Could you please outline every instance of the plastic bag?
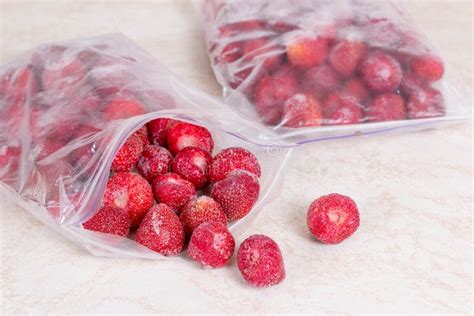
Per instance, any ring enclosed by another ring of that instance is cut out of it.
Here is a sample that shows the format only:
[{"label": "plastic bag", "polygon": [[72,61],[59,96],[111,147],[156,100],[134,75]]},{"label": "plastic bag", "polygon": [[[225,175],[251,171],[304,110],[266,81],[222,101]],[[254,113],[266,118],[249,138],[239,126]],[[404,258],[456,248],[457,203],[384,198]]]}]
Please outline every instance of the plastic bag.
[{"label": "plastic bag", "polygon": [[[251,122],[240,119],[203,93],[188,86],[156,62],[153,58],[121,34],[110,35],[59,43],[42,45],[29,54],[1,67],[0,146],[0,186],[5,196],[11,197],[39,219],[81,245],[95,255],[164,258],[130,239],[83,229],[82,224],[94,215],[99,208],[114,155],[128,137],[147,122],[159,117],[173,118],[204,126],[212,133],[215,142],[214,153],[225,147],[237,146],[246,148],[255,154],[261,163],[262,169],[260,197],[249,214],[242,219],[230,224],[229,229],[234,234],[240,234],[254,219],[265,204],[277,194],[281,171],[290,152],[283,143],[273,143],[271,134]],[[115,105],[110,107],[112,99]]]},{"label": "plastic bag", "polygon": [[195,2],[203,17],[209,56],[216,78],[223,87],[225,100],[246,117],[267,124],[282,137],[290,138],[298,144],[320,140],[401,129],[418,130],[441,124],[472,117],[472,100],[470,87],[453,79],[447,66],[445,75],[443,62],[427,44],[426,40],[414,30],[413,25],[399,6],[389,1],[351,0],[262,0],[250,1],[228,0],[208,0]]}]

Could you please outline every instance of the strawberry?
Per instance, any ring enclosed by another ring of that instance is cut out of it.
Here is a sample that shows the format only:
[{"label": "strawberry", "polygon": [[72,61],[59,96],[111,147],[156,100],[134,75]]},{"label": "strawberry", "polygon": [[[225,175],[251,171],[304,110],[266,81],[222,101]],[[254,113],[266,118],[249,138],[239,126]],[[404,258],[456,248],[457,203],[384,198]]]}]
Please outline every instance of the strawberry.
[{"label": "strawberry", "polygon": [[372,99],[371,103],[365,114],[366,117],[369,122],[376,122],[383,121],[400,120],[406,118],[405,107],[405,103],[402,97],[396,94],[392,93],[385,93],[376,96]]},{"label": "strawberry", "polygon": [[306,37],[302,38],[293,39],[287,46],[287,52],[288,60],[294,65],[298,67],[304,68],[308,68],[315,67],[322,64],[325,60],[327,56],[328,52],[328,39],[323,37],[319,37],[311,38]]},{"label": "strawberry", "polygon": [[141,244],[154,251],[167,256],[176,255],[181,252],[184,245],[184,232],[178,217],[170,207],[164,204],[159,204],[153,206],[146,215],[136,233],[136,241]]},{"label": "strawberry", "polygon": [[143,178],[137,174],[129,172],[119,172],[109,178],[104,194],[103,201],[103,206],[124,209],[128,214],[130,221],[132,227],[137,227],[140,223],[147,212],[153,204],[153,194],[150,184]]},{"label": "strawberry", "polygon": [[143,150],[136,166],[137,170],[144,178],[150,182],[158,175],[168,173],[170,164],[173,158],[172,156],[166,148],[155,145],[148,145]]},{"label": "strawberry", "polygon": [[163,146],[167,146],[167,136],[169,128],[174,125],[177,121],[172,119],[164,118],[159,118],[149,122],[147,125],[148,135],[151,144],[156,145]]},{"label": "strawberry", "polygon": [[330,194],[316,199],[309,207],[307,215],[307,224],[309,229],[313,236],[323,243],[332,244],[336,244],[341,242],[351,236],[356,231],[359,226],[360,221],[358,208],[354,201],[350,198],[346,196],[338,194]]},{"label": "strawberry", "polygon": [[191,237],[188,247],[188,255],[196,262],[205,267],[218,268],[225,266],[233,255],[235,244],[234,238],[227,228],[226,225],[220,222],[212,221],[207,221],[196,228]]},{"label": "strawberry", "polygon": [[355,41],[345,40],[333,46],[329,56],[329,61],[332,67],[344,77],[349,77],[353,75],[365,54],[366,49],[364,43]]},{"label": "strawberry", "polygon": [[115,172],[125,172],[130,171],[134,168],[140,157],[142,153],[143,149],[143,143],[137,136],[131,135],[126,141],[118,151],[115,156],[112,162],[111,166],[111,170]]},{"label": "strawberry", "polygon": [[284,109],[283,121],[284,126],[293,128],[306,127],[312,127],[321,125],[322,120],[321,107],[319,101],[315,98],[309,94],[303,94],[299,93],[294,95],[285,102]]},{"label": "strawberry", "polygon": [[437,57],[429,55],[419,56],[414,58],[414,59],[411,63],[411,70],[413,74],[422,79],[433,82],[439,80],[443,77],[444,73],[444,67],[443,63],[441,59]]},{"label": "strawberry", "polygon": [[173,172],[181,176],[190,182],[194,185],[196,189],[199,189],[206,185],[208,181],[209,171],[209,167],[212,161],[212,158],[208,152],[196,147],[186,147],[178,153],[172,162],[171,167]]},{"label": "strawberry", "polygon": [[210,197],[206,196],[202,196],[190,199],[187,203],[183,208],[180,213],[180,220],[183,226],[186,236],[190,237],[193,231],[201,224],[207,221],[214,221],[223,223],[225,226],[227,223],[227,218],[220,204]]},{"label": "strawberry", "polygon": [[210,168],[209,178],[212,183],[225,179],[228,175],[231,172],[238,169],[247,171],[259,177],[260,177],[261,173],[261,168],[259,163],[256,157],[249,151],[243,148],[235,147],[231,147],[223,150],[216,155],[213,159]]},{"label": "strawberry", "polygon": [[401,67],[397,60],[391,56],[378,50],[370,53],[362,60],[360,67],[361,78],[368,88],[375,92],[388,92],[396,90],[402,81],[402,72]]},{"label": "strawberry", "polygon": [[92,217],[82,225],[85,229],[109,234],[113,234],[125,237],[128,235],[130,228],[130,222],[128,214],[125,210],[119,208],[104,206]]},{"label": "strawberry", "polygon": [[340,125],[349,124],[355,124],[361,122],[361,109],[357,102],[356,102],[354,98],[345,97],[340,94],[335,92],[329,95],[326,99],[324,103],[323,110],[323,114],[326,125],[332,125],[336,124]]},{"label": "strawberry", "polygon": [[201,126],[183,122],[177,122],[168,129],[167,140],[168,148],[172,155],[176,155],[180,151],[187,147],[197,147],[211,154],[214,146],[214,142],[210,133],[207,129]]},{"label": "strawberry", "polygon": [[221,205],[229,221],[236,220],[242,218],[249,213],[259,196],[260,186],[257,178],[255,175],[243,170],[234,170],[224,179],[215,183],[212,187],[211,192],[211,197]]},{"label": "strawberry", "polygon": [[196,195],[196,190],[192,183],[184,179],[177,174],[171,173],[167,173],[155,177],[152,183],[153,194],[155,198],[158,203],[163,203],[169,206],[178,213],[183,205],[184,206],[192,197]]},{"label": "strawberry", "polygon": [[281,283],[284,279],[286,274],[282,255],[279,247],[275,241],[264,235],[252,235],[244,240],[239,247],[237,254],[237,262],[238,268],[246,282],[257,287],[265,287],[275,285]]}]

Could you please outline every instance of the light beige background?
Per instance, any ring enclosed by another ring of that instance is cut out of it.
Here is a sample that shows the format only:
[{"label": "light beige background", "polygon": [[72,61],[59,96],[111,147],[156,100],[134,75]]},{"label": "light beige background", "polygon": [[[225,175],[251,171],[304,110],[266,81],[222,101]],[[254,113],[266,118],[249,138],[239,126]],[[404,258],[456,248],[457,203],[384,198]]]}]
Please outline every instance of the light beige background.
[{"label": "light beige background", "polygon": [[[310,145],[296,151],[286,171],[286,177],[280,198],[267,206],[246,234],[263,233],[270,235],[280,244],[285,257],[287,280],[279,286],[266,289],[254,289],[243,283],[233,261],[229,267],[217,270],[203,270],[188,262],[167,262],[93,257],[48,229],[23,210],[0,197],[1,231],[1,297],[2,313],[88,313],[97,312],[146,313],[197,312],[290,313],[415,312],[472,314],[472,124],[461,125],[419,133],[356,139]],[[0,7],[1,63],[43,42],[120,31],[132,38],[180,76],[215,96],[221,94],[209,67],[199,22],[191,5],[186,1],[6,1]],[[472,83],[472,3],[468,1],[402,1],[451,66],[450,71],[459,73],[467,85]],[[361,227],[352,238],[337,246],[325,246],[313,241],[305,227],[306,208],[315,197],[337,191],[352,196],[359,204],[362,220]]]}]

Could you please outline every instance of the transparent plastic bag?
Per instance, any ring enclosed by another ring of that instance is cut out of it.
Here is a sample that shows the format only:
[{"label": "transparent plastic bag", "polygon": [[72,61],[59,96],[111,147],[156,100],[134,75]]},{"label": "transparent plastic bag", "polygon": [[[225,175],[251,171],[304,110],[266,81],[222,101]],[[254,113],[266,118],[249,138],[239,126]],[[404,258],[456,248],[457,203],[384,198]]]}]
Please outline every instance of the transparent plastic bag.
[{"label": "transparent plastic bag", "polygon": [[400,6],[392,1],[354,0],[260,0],[250,1],[228,0],[205,0],[194,2],[197,9],[202,13],[210,62],[217,80],[222,85],[226,102],[246,117],[266,125],[278,133],[281,137],[290,139],[297,144],[328,139],[386,132],[394,130],[419,130],[472,117],[472,91],[467,83],[459,82],[422,36],[414,30],[413,24]]},{"label": "transparent plastic bag", "polygon": [[[159,258],[163,257],[130,239],[83,229],[82,225],[98,211],[115,154],[129,136],[146,123],[160,117],[172,118],[206,127],[212,134],[215,142],[214,153],[231,146],[245,147],[256,155],[262,167],[259,199],[247,216],[230,224],[228,229],[237,236],[253,221],[262,207],[278,194],[281,172],[289,155],[289,150],[284,143],[274,143],[272,134],[249,121],[239,119],[236,115],[205,94],[185,84],[132,42],[120,34],[108,35],[40,46],[30,53],[1,67],[0,114],[0,188],[4,197],[10,197],[39,219],[96,255]],[[112,108],[110,100],[115,102]]]}]

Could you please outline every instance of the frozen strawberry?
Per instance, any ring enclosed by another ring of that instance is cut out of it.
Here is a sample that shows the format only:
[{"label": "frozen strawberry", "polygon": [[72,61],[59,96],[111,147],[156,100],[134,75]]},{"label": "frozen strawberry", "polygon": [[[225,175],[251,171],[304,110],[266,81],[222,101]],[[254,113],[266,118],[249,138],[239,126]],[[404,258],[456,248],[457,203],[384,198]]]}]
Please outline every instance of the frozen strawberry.
[{"label": "frozen strawberry", "polygon": [[207,184],[209,175],[209,167],[212,161],[212,158],[208,152],[196,147],[186,147],[178,153],[172,162],[171,167],[173,172],[181,176],[190,182],[194,185],[196,189],[202,188],[203,186]]},{"label": "frozen strawberry", "polygon": [[248,20],[231,23],[219,27],[219,32],[220,36],[231,36],[244,32],[250,32],[258,30],[264,28],[265,24],[267,24],[263,21],[259,20],[254,19],[256,20]]},{"label": "frozen strawberry", "polygon": [[244,240],[239,247],[237,254],[237,262],[238,268],[246,282],[254,286],[261,287],[271,286],[281,283],[285,277],[285,271],[283,259],[280,249],[276,242],[270,238],[264,235],[252,235]]},{"label": "frozen strawberry", "polygon": [[167,205],[163,204],[159,204],[153,206],[146,215],[136,233],[136,241],[150,249],[166,256],[175,255],[181,252],[184,245],[184,233],[183,228],[176,213]]},{"label": "frozen strawberry", "polygon": [[28,65],[15,70],[11,69],[3,74],[0,80],[0,98],[4,98],[8,100],[12,104],[19,104],[25,101],[29,94],[33,95],[32,94],[38,91],[39,85],[32,66]]},{"label": "frozen strawberry", "polygon": [[235,242],[233,236],[228,230],[225,224],[221,222],[211,221],[206,221],[195,229],[190,240],[188,247],[188,254],[192,259],[204,267],[219,268],[225,266],[233,255],[235,247]]},{"label": "frozen strawberry", "polygon": [[132,227],[137,227],[140,223],[147,212],[153,204],[153,195],[150,184],[143,178],[139,175],[131,172],[121,172],[115,174],[108,180],[104,194],[103,201],[103,206],[108,206],[123,209],[127,211],[130,221]]},{"label": "frozen strawberry", "polygon": [[409,119],[415,119],[435,117],[443,116],[445,113],[442,94],[436,89],[429,87],[420,87],[411,93],[407,105],[407,115]]},{"label": "frozen strawberry", "polygon": [[227,148],[218,153],[214,158],[211,165],[210,169],[209,178],[212,183],[225,179],[229,173],[233,171],[238,169],[248,171],[260,178],[261,172],[260,164],[254,154],[244,148],[236,147],[231,148]]},{"label": "frozen strawberry", "polygon": [[323,114],[326,125],[334,125],[355,124],[361,122],[361,109],[355,98],[350,97],[346,97],[338,93],[334,92],[327,97],[324,103],[323,110]]},{"label": "frozen strawberry", "polygon": [[274,68],[281,63],[281,50],[277,45],[272,43],[270,39],[262,37],[258,37],[260,38],[251,39],[244,42],[243,47],[243,51],[244,61],[250,63],[254,62],[258,63],[261,62],[263,69],[269,70]]},{"label": "frozen strawberry", "polygon": [[285,33],[289,32],[298,28],[297,26],[290,24],[285,21],[281,21],[281,20],[270,25],[270,28],[274,31],[280,33]]},{"label": "frozen strawberry", "polygon": [[411,63],[411,69],[413,73],[418,77],[425,80],[430,81],[438,81],[443,77],[444,73],[444,67],[443,63],[441,59],[437,57],[429,55],[424,55],[415,58]]},{"label": "frozen strawberry", "polygon": [[320,97],[324,97],[328,93],[334,91],[339,87],[340,83],[340,77],[336,71],[327,65],[321,65],[321,66],[309,69],[304,75],[304,80],[303,84],[306,90],[310,93],[312,93]]},{"label": "frozen strawberry", "polygon": [[214,146],[214,142],[210,133],[206,128],[192,124],[183,122],[177,122],[168,129],[167,138],[167,142],[169,151],[174,155],[175,155],[180,151],[187,147],[198,147],[211,154]]},{"label": "frozen strawberry", "polygon": [[391,56],[380,51],[373,51],[365,57],[361,63],[360,68],[361,77],[365,84],[372,90],[378,92],[387,92],[395,90],[399,86],[402,79],[402,72],[401,67],[397,60]]},{"label": "frozen strawberry", "polygon": [[36,162],[38,162],[49,157],[50,156],[62,149],[65,145],[63,141],[51,138],[44,138],[46,139],[42,139],[42,141],[37,143],[33,148],[32,152]]},{"label": "frozen strawberry", "polygon": [[177,174],[171,173],[159,175],[154,178],[152,185],[153,194],[158,203],[163,203],[169,206],[175,210],[175,211],[179,212],[180,208],[186,204],[192,197],[196,195],[196,190],[192,183],[184,179]]},{"label": "frozen strawberry", "polygon": [[75,100],[75,102],[80,109],[81,109],[82,113],[89,114],[95,114],[98,110],[99,112],[102,102],[101,98],[92,90],[90,90],[84,94],[82,94],[78,97]]},{"label": "frozen strawberry", "polygon": [[115,172],[125,172],[130,171],[134,168],[140,157],[142,153],[143,149],[143,145],[142,141],[138,138],[132,134],[126,141],[118,151],[115,156],[111,166],[111,170]]},{"label": "frozen strawberry", "polygon": [[232,75],[232,80],[230,80],[228,81],[229,85],[232,89],[235,89],[241,85],[247,78],[252,72],[255,68],[254,66],[249,66],[251,67],[248,67],[238,71]]},{"label": "frozen strawberry", "polygon": [[328,244],[336,244],[341,242],[351,236],[357,229],[360,221],[358,208],[354,201],[350,198],[346,196],[338,194],[330,194],[316,199],[310,206],[307,215],[307,224],[312,235],[322,242]]},{"label": "frozen strawberry", "polygon": [[349,80],[344,84],[340,95],[346,98],[353,98],[355,102],[359,104],[359,105],[363,105],[369,96],[369,93],[362,82],[358,79],[357,78],[353,78]]},{"label": "frozen strawberry", "polygon": [[405,119],[406,115],[405,110],[405,103],[402,97],[396,94],[392,93],[385,93],[377,96],[373,98],[365,114],[368,121],[371,122],[398,120]]},{"label": "frozen strawberry", "polygon": [[257,200],[259,195],[260,187],[257,176],[244,170],[234,170],[224,179],[215,183],[212,187],[211,192],[211,197],[221,205],[229,221],[237,220],[248,214]]},{"label": "frozen strawberry", "polygon": [[214,221],[223,223],[225,226],[227,223],[227,218],[220,204],[210,197],[206,196],[201,196],[196,198],[192,198],[182,209],[180,215],[180,219],[187,237],[190,237],[193,231],[201,224],[207,221]]},{"label": "frozen strawberry", "polygon": [[330,53],[329,57],[329,61],[332,67],[340,74],[345,77],[350,77],[356,70],[360,62],[364,56],[366,51],[365,45],[361,42],[345,40],[334,46]]},{"label": "frozen strawberry", "polygon": [[168,173],[170,164],[173,158],[172,156],[166,148],[155,145],[148,145],[143,150],[136,166],[139,173],[146,179],[151,182],[157,175]]},{"label": "frozen strawberry", "polygon": [[327,56],[328,52],[328,39],[321,37],[317,37],[315,38],[300,38],[292,40],[287,46],[287,55],[290,62],[294,65],[303,68],[309,68],[317,66],[323,63]]},{"label": "frozen strawberry", "polygon": [[150,121],[147,125],[148,133],[150,142],[154,145],[165,146],[167,145],[167,139],[168,129],[178,121],[174,121],[176,120],[165,118],[160,118]]},{"label": "frozen strawberry", "polygon": [[296,77],[293,69],[289,67],[283,67],[271,76],[265,76],[259,80],[254,91],[254,95],[256,110],[265,124],[274,125],[278,124],[282,117],[283,113],[283,106],[286,100],[296,92],[298,85]]},{"label": "frozen strawberry", "polygon": [[103,108],[102,113],[105,119],[110,121],[111,120],[126,119],[135,116],[141,115],[145,113],[143,106],[139,102],[135,100],[125,99],[114,99],[106,103],[104,110]]},{"label": "frozen strawberry", "polygon": [[136,131],[133,135],[134,136],[140,139],[143,144],[143,146],[146,146],[150,144],[150,142],[148,138],[148,133],[147,128],[146,126],[142,126],[141,128]]},{"label": "frozen strawberry", "polygon": [[113,234],[125,237],[128,235],[130,228],[130,221],[127,212],[123,209],[108,206],[104,206],[92,217],[82,225],[85,229],[109,234]]},{"label": "frozen strawberry", "polygon": [[242,48],[242,44],[243,43],[235,41],[237,42],[232,42],[226,45],[223,49],[216,62],[221,63],[230,63],[235,61],[241,58],[243,54]]},{"label": "frozen strawberry", "polygon": [[17,146],[1,145],[0,148],[0,180],[5,181],[10,178],[10,177],[18,168],[20,160],[21,149]]},{"label": "frozen strawberry", "polygon": [[321,125],[322,120],[321,107],[319,101],[315,98],[309,94],[298,93],[293,96],[286,101],[284,107],[284,111],[282,123],[287,127],[293,128],[308,127],[312,127]]},{"label": "frozen strawberry", "polygon": [[74,87],[84,81],[87,71],[86,66],[78,59],[70,59],[62,54],[59,56],[54,56],[53,58],[49,58],[45,65],[41,76],[42,86],[44,90],[55,90],[59,92],[64,92],[62,91],[72,89],[71,93],[75,89]]}]

